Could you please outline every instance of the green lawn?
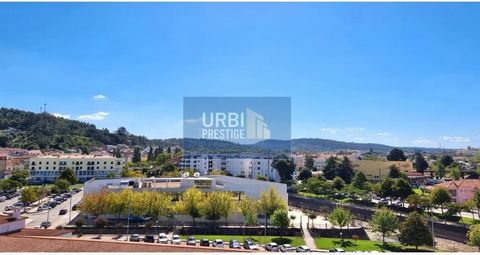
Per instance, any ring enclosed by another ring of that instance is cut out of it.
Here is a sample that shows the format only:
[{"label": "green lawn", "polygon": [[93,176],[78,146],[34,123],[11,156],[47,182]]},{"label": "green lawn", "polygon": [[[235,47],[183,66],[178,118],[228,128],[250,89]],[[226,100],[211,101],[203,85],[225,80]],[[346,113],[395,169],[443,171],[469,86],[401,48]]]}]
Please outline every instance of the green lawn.
[{"label": "green lawn", "polygon": [[[318,249],[323,249],[328,250],[332,248],[342,248],[348,251],[381,251],[386,250],[394,252],[402,252],[415,251],[415,247],[405,246],[395,243],[389,243],[383,248],[381,242],[374,241],[368,240],[361,240],[345,239],[342,247],[340,238],[315,238],[315,242]],[[430,252],[434,250],[426,247],[419,247],[418,252]]]},{"label": "green lawn", "polygon": [[[469,217],[463,217],[462,215],[463,222],[464,224],[469,225],[479,224],[480,222],[480,220],[476,219],[474,220],[473,218]],[[460,222],[461,224],[461,221]]]},{"label": "green lawn", "polygon": [[423,193],[421,189],[417,188],[413,189],[414,193],[418,195],[422,195]]},{"label": "green lawn", "polygon": [[[275,242],[280,245],[281,244],[285,244],[287,243],[295,247],[296,246],[304,245],[305,243],[302,236],[289,236],[281,238],[281,240],[279,236],[252,236],[244,235],[246,236],[236,235],[194,235],[197,240],[201,239],[206,238],[212,241],[216,239],[221,239],[227,243],[231,240],[236,240],[242,243],[246,239],[251,239],[260,244],[265,244],[271,242]],[[182,234],[181,238],[185,240],[188,236]]]},{"label": "green lawn", "polygon": [[327,195],[318,195],[310,193],[304,192],[299,192],[298,194],[305,197],[316,198],[326,199],[328,198]]},{"label": "green lawn", "polygon": [[[54,184],[44,184],[46,185],[40,184],[32,184],[27,186],[32,187],[44,187],[49,190],[50,190],[56,185]],[[83,188],[83,184],[75,184],[70,186],[70,189],[77,188]]]}]

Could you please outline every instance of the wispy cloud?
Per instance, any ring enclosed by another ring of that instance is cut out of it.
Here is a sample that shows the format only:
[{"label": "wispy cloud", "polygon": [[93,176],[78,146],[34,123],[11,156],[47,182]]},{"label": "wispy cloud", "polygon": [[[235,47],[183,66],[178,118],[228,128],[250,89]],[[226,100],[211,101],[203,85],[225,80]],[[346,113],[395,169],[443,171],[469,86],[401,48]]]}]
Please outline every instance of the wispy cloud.
[{"label": "wispy cloud", "polygon": [[69,119],[70,117],[70,115],[66,114],[55,113],[51,113],[52,115],[58,118],[62,118]]},{"label": "wispy cloud", "polygon": [[352,133],[364,131],[367,130],[364,128],[350,127],[348,128],[324,128],[318,129],[322,132],[325,132],[330,134],[343,133]]},{"label": "wispy cloud", "polygon": [[429,139],[424,138],[421,138],[417,139],[413,141],[412,142],[412,143],[417,144],[429,144],[427,145],[435,144],[435,142]]},{"label": "wispy cloud", "polygon": [[202,118],[198,118],[194,119],[196,118],[190,118],[192,119],[187,119],[183,120],[183,123],[188,124],[193,124],[198,123],[202,121]]},{"label": "wispy cloud", "polygon": [[93,96],[92,99],[95,100],[99,101],[100,100],[104,100],[108,98],[104,95],[100,94],[97,95]]},{"label": "wispy cloud", "polygon": [[459,136],[444,136],[443,135],[442,140],[452,142],[469,142],[470,140],[470,139],[465,137]]},{"label": "wispy cloud", "polygon": [[108,112],[96,112],[98,113],[91,114],[87,114],[78,116],[78,119],[83,120],[102,120],[106,118],[109,114]]},{"label": "wispy cloud", "polygon": [[379,136],[392,136],[392,134],[388,132],[381,132],[376,134]]}]

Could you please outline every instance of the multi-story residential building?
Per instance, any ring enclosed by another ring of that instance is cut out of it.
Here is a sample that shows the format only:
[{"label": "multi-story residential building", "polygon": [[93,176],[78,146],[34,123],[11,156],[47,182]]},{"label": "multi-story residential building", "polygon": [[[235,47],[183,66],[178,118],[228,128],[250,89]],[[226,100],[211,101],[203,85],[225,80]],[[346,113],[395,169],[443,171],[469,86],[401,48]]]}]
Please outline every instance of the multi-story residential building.
[{"label": "multi-story residential building", "polygon": [[390,171],[390,166],[394,165],[398,167],[401,173],[406,173],[414,172],[413,163],[412,161],[393,161],[361,160],[357,160],[352,162],[355,171],[359,171],[364,173],[366,177],[369,181],[379,182],[385,179],[388,175]]},{"label": "multi-story residential building", "polygon": [[211,170],[221,170],[233,176],[240,176],[251,179],[256,179],[259,175],[268,180],[280,181],[280,177],[277,170],[272,167],[272,158],[250,157],[246,157],[222,155],[216,155],[204,154],[202,155],[192,155],[183,157],[179,164],[180,169],[192,169],[199,172],[202,175],[208,175]]},{"label": "multi-story residential building", "polygon": [[83,155],[74,154],[70,155],[51,155],[35,157],[30,160],[29,167],[31,182],[36,183],[55,182],[61,172],[67,168],[74,170],[79,179],[83,182],[93,178],[106,178],[111,172],[116,177],[120,176],[120,173],[125,163],[125,159],[106,155]]},{"label": "multi-story residential building", "polygon": [[452,196],[453,200],[458,204],[461,204],[468,200],[473,198],[476,190],[480,190],[480,179],[463,179],[461,180],[453,181],[449,181],[438,184],[434,186],[428,186],[427,189],[432,189],[435,187],[441,187],[447,189]]}]

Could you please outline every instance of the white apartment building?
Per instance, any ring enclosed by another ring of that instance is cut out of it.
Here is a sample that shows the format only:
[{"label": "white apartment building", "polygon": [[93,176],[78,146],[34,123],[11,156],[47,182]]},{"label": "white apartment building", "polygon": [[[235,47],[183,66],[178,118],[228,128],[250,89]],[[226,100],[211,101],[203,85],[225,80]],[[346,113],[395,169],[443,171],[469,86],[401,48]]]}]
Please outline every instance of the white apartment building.
[{"label": "white apartment building", "polygon": [[72,154],[70,155],[50,155],[34,157],[30,160],[29,165],[30,181],[33,183],[42,183],[55,182],[61,172],[67,168],[69,168],[73,170],[79,178],[82,183],[93,178],[106,178],[109,173],[113,173],[114,177],[119,177],[122,169],[125,163],[125,158],[118,158],[107,155],[84,155]]},{"label": "white apartment building", "polygon": [[268,180],[279,182],[281,180],[277,170],[272,167],[272,159],[266,158],[240,157],[231,157],[220,155],[209,155],[205,154],[203,155],[187,156],[182,158],[178,166],[182,169],[192,169],[201,173],[201,175],[208,175],[210,170],[222,170],[233,176],[243,176],[250,179],[257,179],[257,176],[261,176]]}]

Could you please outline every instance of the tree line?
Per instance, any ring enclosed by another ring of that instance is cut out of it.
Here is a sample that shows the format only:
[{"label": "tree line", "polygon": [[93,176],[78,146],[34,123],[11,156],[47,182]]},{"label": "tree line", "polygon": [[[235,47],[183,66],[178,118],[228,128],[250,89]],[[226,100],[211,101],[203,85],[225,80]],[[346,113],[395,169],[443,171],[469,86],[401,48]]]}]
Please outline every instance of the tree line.
[{"label": "tree line", "polygon": [[[272,187],[267,191],[262,192],[259,199],[255,199],[248,197],[241,197],[227,191],[221,191],[203,192],[198,189],[193,187],[180,194],[171,194],[164,192],[145,191],[141,192],[135,192],[130,189],[124,189],[119,192],[113,192],[105,191],[87,194],[83,198],[79,205],[79,210],[83,212],[97,217],[101,215],[113,215],[118,222],[122,216],[129,215],[133,215],[139,217],[150,217],[153,223],[162,217],[166,217],[172,220],[177,214],[191,216],[193,225],[196,225],[196,219],[203,217],[214,225],[222,218],[225,220],[225,224],[228,224],[228,218],[235,212],[240,213],[244,218],[246,225],[256,225],[258,221],[258,216],[261,212],[266,215],[265,219],[274,215],[276,211],[287,211],[287,206],[276,190]],[[277,220],[281,223],[280,216],[276,216]]]}]

